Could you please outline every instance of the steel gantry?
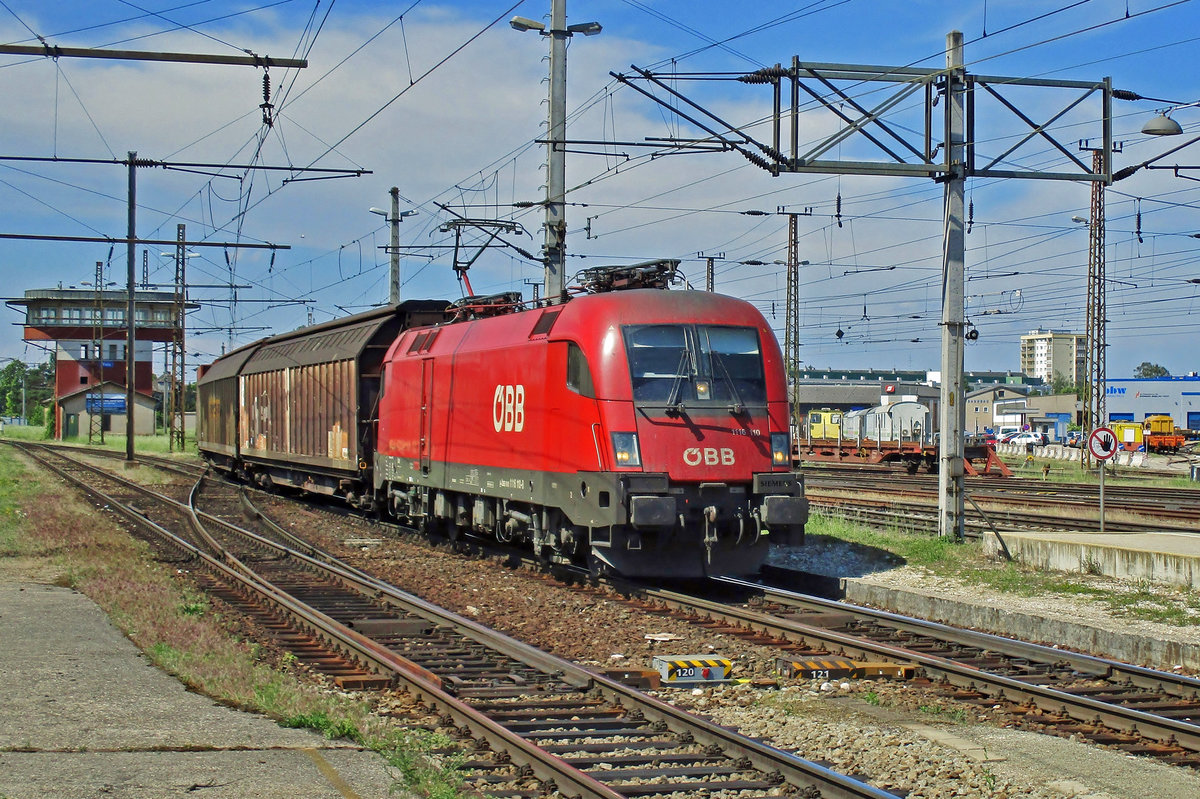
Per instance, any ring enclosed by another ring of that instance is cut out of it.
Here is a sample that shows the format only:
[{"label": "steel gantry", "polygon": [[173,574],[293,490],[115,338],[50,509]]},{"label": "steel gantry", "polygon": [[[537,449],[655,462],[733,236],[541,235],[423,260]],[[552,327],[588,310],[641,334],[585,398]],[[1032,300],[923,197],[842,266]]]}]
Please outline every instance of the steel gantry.
[{"label": "steel gantry", "polygon": [[[954,31],[947,35],[945,68],[807,63],[794,56],[790,67],[777,65],[747,74],[673,72],[660,76],[635,66],[631,75],[611,73],[614,78],[667,108],[700,132],[693,138],[676,137],[624,143],[670,150],[735,151],[774,176],[789,173],[925,177],[943,184],[941,400],[939,427],[939,532],[960,539],[964,530],[964,445],[965,237],[963,205],[965,179],[975,177],[1112,182],[1111,80],[1074,81],[976,75],[964,69],[962,32]],[[771,87],[773,104],[769,141],[759,141],[748,131],[713,114],[674,88],[689,80],[731,79],[750,85]],[[1044,121],[1035,121],[1009,96],[1032,89],[1070,91],[1071,97]],[[1056,124],[1078,137],[1079,131],[1098,126],[1091,139],[1102,142],[1089,165],[1055,137]],[[822,121],[834,123],[837,132],[802,145],[801,113],[823,113]],[[1031,169],[1031,142],[1051,148],[1062,166]],[[879,95],[873,84],[893,84],[891,93],[868,106],[863,98]],[[1099,99],[1099,109],[1085,107],[1083,103]],[[979,131],[981,121],[989,125],[985,135]],[[796,287],[789,281],[789,302]],[[1001,130],[1001,119],[1014,128]],[[985,152],[983,141],[997,152]],[[843,158],[843,146],[854,151]],[[795,345],[789,338],[784,350]]]}]

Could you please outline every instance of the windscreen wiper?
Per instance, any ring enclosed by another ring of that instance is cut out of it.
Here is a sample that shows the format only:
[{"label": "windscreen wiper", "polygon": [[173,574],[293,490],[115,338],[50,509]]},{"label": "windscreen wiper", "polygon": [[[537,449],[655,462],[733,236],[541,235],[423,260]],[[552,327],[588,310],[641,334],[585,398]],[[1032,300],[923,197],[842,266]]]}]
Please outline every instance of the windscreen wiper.
[{"label": "windscreen wiper", "polygon": [[745,407],[735,384],[720,354],[714,350],[711,353],[712,360],[716,362],[728,385],[734,401],[734,404],[728,408],[731,414],[735,416],[739,416],[745,413]]},{"label": "windscreen wiper", "polygon": [[685,375],[683,370],[688,364],[689,349],[685,348],[681,353],[680,361],[677,365],[673,382],[667,400],[667,416],[682,415],[685,411],[685,407],[679,397]]}]

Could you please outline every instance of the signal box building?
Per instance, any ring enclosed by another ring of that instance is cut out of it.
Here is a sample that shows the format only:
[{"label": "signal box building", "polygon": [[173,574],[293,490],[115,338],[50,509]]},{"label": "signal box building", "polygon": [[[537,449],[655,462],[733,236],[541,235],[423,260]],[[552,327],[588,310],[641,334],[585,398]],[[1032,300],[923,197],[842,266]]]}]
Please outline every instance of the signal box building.
[{"label": "signal box building", "polygon": [[[99,291],[73,288],[27,289],[23,299],[8,300],[8,306],[25,310],[24,340],[52,345],[56,358],[55,393],[56,437],[88,433],[88,424],[79,425],[79,410],[64,412],[64,402],[73,409],[78,404],[84,413],[94,412],[106,417],[103,430],[127,430],[125,403],[103,395],[117,395],[126,388],[127,305],[128,295],[125,291]],[[153,398],[156,380],[152,359],[155,345],[172,342],[179,327],[175,293],[163,291],[135,291],[133,382],[136,406],[142,406],[145,398]],[[153,422],[144,422],[140,410],[134,416],[135,433],[153,433]],[[199,307],[191,303],[187,309]]]}]

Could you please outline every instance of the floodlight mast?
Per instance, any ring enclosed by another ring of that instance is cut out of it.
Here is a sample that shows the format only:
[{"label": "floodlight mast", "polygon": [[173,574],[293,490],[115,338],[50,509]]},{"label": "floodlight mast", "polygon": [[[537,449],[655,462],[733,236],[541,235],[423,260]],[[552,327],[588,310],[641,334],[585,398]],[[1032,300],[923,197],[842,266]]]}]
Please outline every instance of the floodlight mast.
[{"label": "floodlight mast", "polygon": [[567,26],[566,21],[566,0],[551,0],[551,23],[548,31],[544,24],[518,15],[510,20],[510,26],[517,31],[535,31],[550,38],[550,73],[547,169],[547,184],[545,204],[545,237],[543,247],[545,270],[546,303],[557,304],[565,300],[566,223],[565,216],[566,84],[566,41],[576,33],[591,36],[601,32],[601,25],[595,21]]}]

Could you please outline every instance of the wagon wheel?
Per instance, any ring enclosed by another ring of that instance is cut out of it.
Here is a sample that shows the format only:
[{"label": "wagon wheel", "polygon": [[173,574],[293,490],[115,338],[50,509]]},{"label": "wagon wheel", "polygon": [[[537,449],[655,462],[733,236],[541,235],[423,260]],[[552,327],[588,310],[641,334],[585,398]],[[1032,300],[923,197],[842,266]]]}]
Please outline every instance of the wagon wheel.
[{"label": "wagon wheel", "polygon": [[465,548],[465,544],[463,540],[466,536],[466,529],[458,525],[451,519],[445,519],[441,521],[442,532],[447,540],[450,544],[453,551],[460,552]]}]

